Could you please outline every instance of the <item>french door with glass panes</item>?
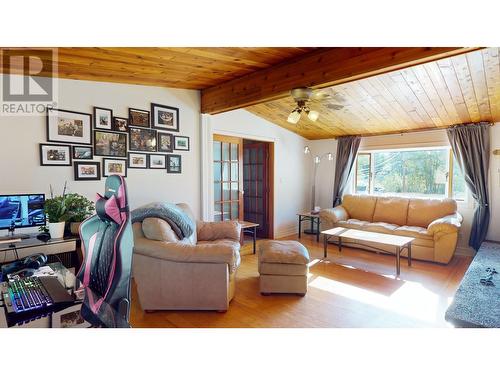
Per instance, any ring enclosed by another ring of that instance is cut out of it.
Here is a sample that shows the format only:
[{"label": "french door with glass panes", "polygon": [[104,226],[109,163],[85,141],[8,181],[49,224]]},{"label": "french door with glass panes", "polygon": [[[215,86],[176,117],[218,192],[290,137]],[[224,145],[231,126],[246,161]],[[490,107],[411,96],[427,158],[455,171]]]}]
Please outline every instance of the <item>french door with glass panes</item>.
[{"label": "french door with glass panes", "polygon": [[218,135],[214,135],[213,138],[214,198],[214,221],[239,220],[243,220],[242,163],[242,151],[243,141],[241,138]]},{"label": "french door with glass panes", "polygon": [[244,197],[244,220],[259,224],[257,228],[257,236],[261,238],[265,238],[269,236],[269,170],[269,143],[256,141],[244,141],[243,152],[243,187],[245,192]]}]

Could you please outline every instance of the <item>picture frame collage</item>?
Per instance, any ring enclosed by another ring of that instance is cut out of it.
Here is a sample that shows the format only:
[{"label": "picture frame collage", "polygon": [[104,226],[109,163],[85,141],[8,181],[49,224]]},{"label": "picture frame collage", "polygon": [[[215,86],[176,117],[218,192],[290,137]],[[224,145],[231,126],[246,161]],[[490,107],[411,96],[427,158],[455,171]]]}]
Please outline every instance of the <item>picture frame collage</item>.
[{"label": "picture frame collage", "polygon": [[[115,117],[112,109],[94,106],[92,114],[47,107],[46,125],[47,131],[47,143],[39,143],[40,166],[73,166],[75,181],[97,180],[115,174],[127,177],[127,169],[163,169],[170,173],[177,174],[182,173],[182,155],[173,152],[190,151],[190,137],[171,134],[180,132],[179,109],[177,108],[151,102],[151,111],[129,107],[127,117]],[[94,156],[102,156],[102,161],[95,161]]]}]

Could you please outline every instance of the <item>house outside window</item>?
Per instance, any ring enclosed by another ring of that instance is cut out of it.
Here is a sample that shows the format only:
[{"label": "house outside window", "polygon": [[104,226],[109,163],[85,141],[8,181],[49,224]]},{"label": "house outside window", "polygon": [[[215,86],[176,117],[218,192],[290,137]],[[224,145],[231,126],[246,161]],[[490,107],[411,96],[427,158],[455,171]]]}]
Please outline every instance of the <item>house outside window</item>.
[{"label": "house outside window", "polygon": [[448,147],[426,148],[379,150],[358,153],[355,171],[354,186],[356,194],[368,194],[413,197],[436,198],[450,197],[458,201],[465,201],[467,195],[463,176],[449,146]]}]

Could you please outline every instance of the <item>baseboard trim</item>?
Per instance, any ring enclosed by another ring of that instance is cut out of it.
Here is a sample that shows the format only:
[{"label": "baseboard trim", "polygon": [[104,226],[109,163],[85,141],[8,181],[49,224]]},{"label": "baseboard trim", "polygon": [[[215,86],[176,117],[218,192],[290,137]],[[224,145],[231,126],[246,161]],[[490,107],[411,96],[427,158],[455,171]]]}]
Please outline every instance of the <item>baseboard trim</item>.
[{"label": "baseboard trim", "polygon": [[277,238],[277,239],[289,236],[294,235],[298,233],[298,228],[296,224],[289,224],[291,225],[281,227],[279,230],[275,231],[275,238]]}]

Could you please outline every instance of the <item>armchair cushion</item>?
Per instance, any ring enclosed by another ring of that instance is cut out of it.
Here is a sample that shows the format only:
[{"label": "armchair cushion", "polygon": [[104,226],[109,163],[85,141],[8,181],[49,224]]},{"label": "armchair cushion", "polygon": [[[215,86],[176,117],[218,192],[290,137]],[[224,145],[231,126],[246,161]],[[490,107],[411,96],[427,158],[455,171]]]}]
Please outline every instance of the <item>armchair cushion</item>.
[{"label": "armchair cushion", "polygon": [[202,242],[196,245],[183,242],[173,242],[153,241],[144,237],[140,238],[135,238],[135,245],[134,249],[135,253],[159,259],[176,262],[193,263],[227,263],[232,273],[240,265],[239,242],[227,240],[223,240],[211,242]]},{"label": "armchair cushion", "polygon": [[232,240],[237,242],[240,240],[241,226],[239,222],[235,221],[211,222],[197,221],[197,231],[198,241],[214,241],[222,239],[227,239]]},{"label": "armchair cushion", "polygon": [[151,217],[152,218],[145,218],[142,222],[142,229],[145,237],[151,240],[171,242],[175,242],[179,241],[177,236],[170,226],[165,220]]},{"label": "armchair cushion", "polygon": [[438,233],[436,232],[454,233],[458,232],[459,228],[461,227],[461,223],[463,219],[461,215],[457,211],[455,214],[449,215],[435,220],[430,223],[427,229],[428,233],[433,234]]}]

